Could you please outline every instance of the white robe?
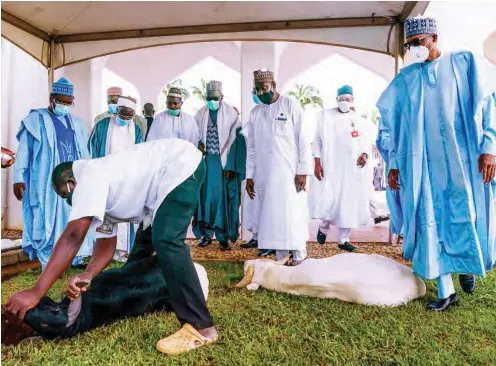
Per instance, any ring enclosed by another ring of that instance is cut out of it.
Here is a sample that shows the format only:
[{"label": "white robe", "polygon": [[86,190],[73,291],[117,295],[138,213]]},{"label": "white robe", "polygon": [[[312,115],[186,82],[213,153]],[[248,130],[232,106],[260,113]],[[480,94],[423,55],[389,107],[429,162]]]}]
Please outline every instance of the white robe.
[{"label": "white robe", "polygon": [[152,124],[149,132],[146,141],[150,141],[162,139],[177,138],[191,142],[193,145],[198,146],[199,138],[199,134],[198,127],[193,117],[182,110],[179,116],[171,116],[167,110],[158,114],[155,118]]},{"label": "white robe", "polygon": [[[222,166],[224,169],[227,162],[227,157],[231,147],[236,138],[236,130],[241,127],[241,122],[239,118],[239,113],[231,106],[222,102],[219,107],[217,119],[217,124],[219,140],[219,147],[221,151],[221,160]],[[206,140],[209,117],[209,109],[205,106],[199,110],[195,116],[195,119],[199,129],[202,143],[206,145]]]},{"label": "white robe", "polygon": [[[321,219],[343,228],[357,228],[366,224],[370,216],[369,201],[373,192],[370,136],[366,133],[370,130],[365,120],[352,111],[348,113],[342,113],[335,109],[323,110],[317,120],[315,137],[312,147],[314,158],[320,158],[324,173],[324,178],[320,182],[313,176],[311,184],[309,204],[312,218]],[[357,165],[357,160],[363,152],[369,154],[369,160],[365,167],[361,168]],[[358,137],[352,137],[353,130],[358,131]]]},{"label": "white robe", "polygon": [[291,250],[302,250],[306,248],[306,242],[309,236],[308,223],[309,218],[307,200],[307,193],[303,191],[298,193],[295,186],[295,175],[311,175],[313,171],[311,144],[303,118],[303,111],[296,101],[281,95],[276,102],[270,105],[260,104],[253,109],[250,115],[250,119],[243,129],[247,142],[247,179],[253,179],[260,206],[260,220],[258,241],[260,249]]},{"label": "white robe", "polygon": [[[126,126],[120,126],[116,121],[115,117],[111,117],[111,119],[107,135],[106,148],[106,155],[107,155],[130,149],[135,145],[135,124],[133,121]],[[130,223],[122,223],[117,225],[117,241],[116,252],[114,256],[114,260],[121,261],[125,260],[124,254],[129,253],[130,251]]]}]

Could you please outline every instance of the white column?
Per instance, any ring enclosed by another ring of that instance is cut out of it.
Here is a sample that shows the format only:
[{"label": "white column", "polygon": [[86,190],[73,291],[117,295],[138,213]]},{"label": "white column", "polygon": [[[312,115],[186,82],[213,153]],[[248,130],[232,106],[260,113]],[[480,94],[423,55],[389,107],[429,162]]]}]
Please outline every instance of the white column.
[{"label": "white column", "polygon": [[276,66],[275,42],[247,42],[243,41],[241,45],[241,50],[240,54],[241,60],[241,110],[243,123],[247,121],[251,110],[255,105],[252,99],[251,92],[253,88],[253,71],[263,68],[269,69],[277,73]]},{"label": "white column", "polygon": [[92,86],[93,82],[92,67],[92,61],[86,61],[65,67],[63,71],[65,78],[69,80],[74,86],[74,106],[72,109],[71,113],[83,119],[89,130],[92,128],[92,122],[94,117],[92,109]]}]

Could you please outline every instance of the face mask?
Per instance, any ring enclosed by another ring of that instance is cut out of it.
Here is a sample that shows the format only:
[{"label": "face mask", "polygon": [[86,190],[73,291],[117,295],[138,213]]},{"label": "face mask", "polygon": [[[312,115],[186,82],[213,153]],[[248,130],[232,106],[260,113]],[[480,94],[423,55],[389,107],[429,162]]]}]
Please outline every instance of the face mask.
[{"label": "face mask", "polygon": [[116,114],[117,112],[117,104],[109,104],[108,107],[109,112],[113,114]]},{"label": "face mask", "polygon": [[72,193],[68,182],[65,184],[67,184],[68,192],[65,197],[66,201],[68,204],[68,205],[72,206],[72,199],[73,193]]},{"label": "face mask", "polygon": [[128,123],[130,123],[132,119],[128,120],[126,120],[122,119],[117,116],[116,118],[117,124],[121,126],[126,126],[130,124]]},{"label": "face mask", "polygon": [[414,61],[414,62],[418,63],[422,63],[426,61],[429,56],[430,52],[428,48],[425,46],[411,46],[409,52],[410,55]]},{"label": "face mask", "polygon": [[58,116],[64,116],[69,113],[70,109],[70,106],[55,103],[55,107],[53,109],[53,113]]},{"label": "face mask", "polygon": [[272,92],[265,93],[259,96],[258,97],[261,102],[265,104],[271,104],[272,101],[274,96],[274,92],[270,91]]},{"label": "face mask", "polygon": [[258,105],[259,104],[262,102],[260,100],[256,94],[252,94],[253,100],[254,103]]},{"label": "face mask", "polygon": [[352,102],[344,101],[339,101],[338,103],[338,107],[340,111],[346,113],[350,111],[351,103]]},{"label": "face mask", "polygon": [[171,109],[168,109],[168,111],[169,115],[174,116],[178,116],[180,113],[180,109],[175,110]]},{"label": "face mask", "polygon": [[214,111],[218,110],[220,105],[220,101],[210,100],[211,101],[207,101],[207,106],[210,110]]}]

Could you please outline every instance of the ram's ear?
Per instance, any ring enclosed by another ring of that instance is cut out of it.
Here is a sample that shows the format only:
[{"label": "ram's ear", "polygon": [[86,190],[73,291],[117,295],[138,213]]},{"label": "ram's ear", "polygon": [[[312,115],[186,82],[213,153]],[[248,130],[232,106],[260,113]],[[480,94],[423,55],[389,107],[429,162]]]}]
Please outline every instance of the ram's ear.
[{"label": "ram's ear", "polygon": [[290,259],[292,254],[288,254],[288,255],[284,257],[284,258],[279,261],[274,262],[278,265],[283,265],[287,264]]}]

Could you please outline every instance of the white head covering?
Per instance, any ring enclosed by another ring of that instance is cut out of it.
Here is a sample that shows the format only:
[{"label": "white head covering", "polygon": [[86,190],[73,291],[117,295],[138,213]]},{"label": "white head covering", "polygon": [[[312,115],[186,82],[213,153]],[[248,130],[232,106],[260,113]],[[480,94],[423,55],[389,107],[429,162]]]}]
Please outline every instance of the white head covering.
[{"label": "white head covering", "polygon": [[118,99],[117,106],[120,107],[125,107],[133,109],[135,112],[137,106],[135,102],[125,97],[121,97]]}]

